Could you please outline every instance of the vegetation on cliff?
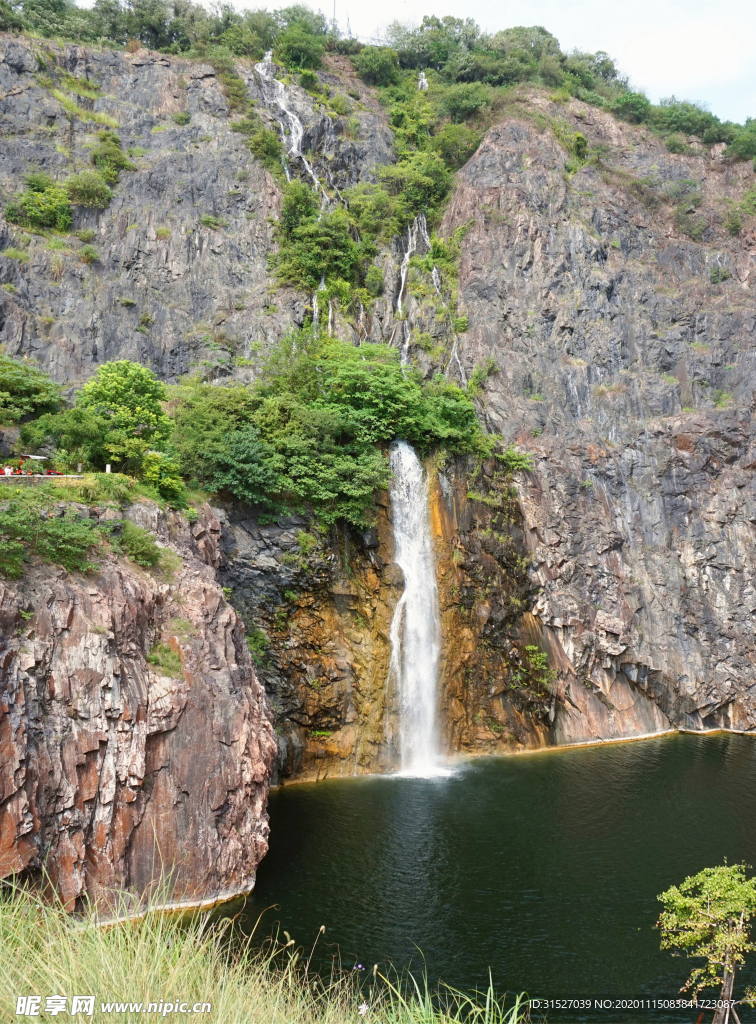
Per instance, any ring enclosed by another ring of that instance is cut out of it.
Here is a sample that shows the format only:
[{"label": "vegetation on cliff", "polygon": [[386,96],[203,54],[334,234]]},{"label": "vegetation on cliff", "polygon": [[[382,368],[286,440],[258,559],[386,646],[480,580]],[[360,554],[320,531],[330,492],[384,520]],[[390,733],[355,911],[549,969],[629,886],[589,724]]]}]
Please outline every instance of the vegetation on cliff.
[{"label": "vegetation on cliff", "polygon": [[[337,24],[300,3],[271,12],[263,9],[237,11],[227,5],[209,9],[191,0],[173,3],[162,0],[147,4],[134,0],[99,0],[90,8],[79,7],[70,0],[11,0],[0,7],[0,30],[22,31],[120,47],[138,44],[164,52],[260,59],[266,50],[273,49],[274,59],[292,71],[319,69],[328,50],[349,54],[366,82],[384,89],[394,127],[405,134],[425,134],[444,157],[454,151],[457,161],[477,146],[482,117],[502,100],[502,91],[519,83],[539,84],[603,107],[632,122],[645,123],[668,138],[671,148],[687,147],[687,136],[699,136],[706,145],[725,142],[731,159],[756,158],[756,124],[750,119],[743,125],[722,121],[699,104],[668,97],[654,106],[642,92],[633,91],[606,52],[563,52],[557,39],[542,26],[515,26],[493,33],[484,33],[472,19],[426,15],[419,26],[394,23],[387,28],[384,46],[365,45],[340,33]],[[430,89],[417,96],[417,72],[425,71]]]},{"label": "vegetation on cliff", "polygon": [[71,572],[87,572],[96,568],[99,558],[106,552],[124,555],[143,567],[161,567],[169,576],[175,567],[170,554],[159,547],[151,533],[135,524],[110,516],[101,521],[100,513],[122,507],[140,499],[160,498],[154,490],[120,474],[92,474],[62,490],[52,482],[33,487],[5,484],[0,503],[0,549],[2,553],[0,573],[10,579],[20,578],[30,563],[45,562],[58,565]]},{"label": "vegetation on cliff", "polygon": [[[205,915],[188,919],[157,913],[99,928],[95,911],[82,921],[71,917],[60,904],[50,904],[22,889],[9,887],[0,896],[0,1006],[6,1019],[14,1019],[17,996],[39,994],[43,1013],[47,995],[65,996],[70,1009],[73,993],[95,996],[94,1020],[106,1020],[113,1014],[126,1023],[170,1015],[170,1020],[202,1020],[240,1024],[345,1024],[364,1019],[375,1024],[453,1024],[464,1021],[480,1024],[515,1024],[526,1017],[527,1001],[519,996],[508,1007],[489,990],[481,1004],[449,988],[433,994],[424,985],[399,985],[371,973],[366,984],[358,985],[352,972],[323,981],[307,968],[293,944],[268,943],[261,951],[235,933],[227,921],[213,927]],[[149,1003],[161,1004],[161,1010],[146,1014]],[[107,917],[127,908],[108,908]],[[100,1008],[110,1002],[109,1012]]]},{"label": "vegetation on cliff", "polygon": [[125,360],[104,364],[77,395],[73,408],[43,415],[22,425],[22,443],[48,454],[65,469],[81,462],[88,469],[103,470],[107,462],[136,476],[176,507],[186,503],[182,474],[215,491],[224,491],[272,515],[287,508],[311,509],[325,525],[340,519],[361,526],[370,520],[376,490],[387,486],[389,471],[384,449],[396,438],[406,439],[420,451],[485,454],[491,448],[479,425],[471,397],[441,376],[424,382],[417,371],[400,365],[397,350],[385,345],[354,346],[326,337],[311,326],[288,334],[270,356],[257,382],[250,387],[234,383],[219,387],[191,378],[169,392],[150,370]]}]

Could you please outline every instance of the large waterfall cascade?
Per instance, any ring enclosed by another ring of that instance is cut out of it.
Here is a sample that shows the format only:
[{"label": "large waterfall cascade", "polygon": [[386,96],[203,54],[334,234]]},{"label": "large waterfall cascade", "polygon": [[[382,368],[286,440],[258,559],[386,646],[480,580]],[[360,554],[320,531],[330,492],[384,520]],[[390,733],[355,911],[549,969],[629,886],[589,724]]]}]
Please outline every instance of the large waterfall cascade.
[{"label": "large waterfall cascade", "polygon": [[435,561],[430,529],[426,473],[414,450],[405,442],[399,441],[392,445],[390,452],[391,481],[390,498],[394,535],[394,558],[404,573],[404,591],[396,607],[390,628],[391,660],[389,679],[396,686],[399,699],[401,768],[404,773],[415,775],[440,774],[437,717],[439,660],[441,635]]}]

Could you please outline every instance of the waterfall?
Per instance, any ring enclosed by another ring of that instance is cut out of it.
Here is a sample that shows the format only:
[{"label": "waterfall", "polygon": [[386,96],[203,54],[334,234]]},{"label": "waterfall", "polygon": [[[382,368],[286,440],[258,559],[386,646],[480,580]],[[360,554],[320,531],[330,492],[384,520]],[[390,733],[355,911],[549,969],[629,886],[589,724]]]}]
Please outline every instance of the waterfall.
[{"label": "waterfall", "polygon": [[391,482],[390,495],[394,534],[395,560],[404,572],[404,591],[396,607],[390,629],[391,657],[390,676],[397,688],[399,698],[401,761],[402,770],[413,775],[439,774],[437,763],[439,758],[436,718],[438,671],[440,648],[440,626],[435,563],[430,530],[426,474],[412,447],[400,440],[392,445],[390,451]]},{"label": "waterfall", "polygon": [[284,84],[275,78],[273,71],[275,67],[272,60],[272,52],[270,49],[264,56],[262,62],[256,64],[255,68],[261,80],[261,90],[266,106],[278,108],[284,118],[277,117],[282,135],[282,142],[286,147],[286,130],[288,125],[289,139],[288,156],[300,159],[313,183],[320,192],[326,205],[330,202],[329,198],[308,160],[303,154],[301,148],[304,132],[302,123],[295,111],[289,106]]},{"label": "waterfall", "polygon": [[430,249],[430,239],[428,234],[426,218],[424,214],[418,214],[407,230],[407,245],[402,260],[400,271],[400,287],[396,303],[396,310],[398,317],[402,316],[402,301],[406,285],[410,260],[417,252],[419,237],[427,249]]},{"label": "waterfall", "polygon": [[403,323],[403,329],[404,337],[400,353],[400,363],[403,367],[409,365],[409,345],[411,334],[411,329],[409,323],[406,319]]},{"label": "waterfall", "polygon": [[427,91],[429,86],[426,75],[424,71],[420,71],[419,75],[418,84],[418,91]]},{"label": "waterfall", "polygon": [[[319,323],[319,313],[318,292],[326,289],[326,286],[324,274],[322,274],[318,289],[313,294],[312,304],[313,312],[313,326],[317,327]],[[330,300],[329,302],[329,318],[330,316]]]}]

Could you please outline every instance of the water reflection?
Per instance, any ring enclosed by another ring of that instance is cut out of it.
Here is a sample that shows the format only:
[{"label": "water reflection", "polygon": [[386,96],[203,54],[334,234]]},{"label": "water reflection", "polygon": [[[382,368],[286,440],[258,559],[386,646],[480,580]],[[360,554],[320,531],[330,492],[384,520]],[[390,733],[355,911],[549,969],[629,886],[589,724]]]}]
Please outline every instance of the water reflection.
[{"label": "water reflection", "polygon": [[[323,923],[345,962],[419,964],[418,946],[423,952],[430,977],[467,989],[486,986],[490,966],[497,987],[550,995],[673,995],[684,979],[688,964],[659,951],[657,893],[706,865],[741,860],[756,865],[756,745],[751,738],[732,736],[674,736],[640,743],[471,762],[440,778],[361,778],[285,788],[271,796],[272,850],[262,865],[248,915],[253,921],[262,906],[280,905],[274,917],[302,943],[309,944]],[[549,1013],[549,1019],[595,1019]],[[654,1022],[682,1019],[656,1012]],[[742,982],[756,983],[754,970]],[[334,946],[319,951],[324,961]],[[756,1019],[745,1010],[740,1021]]]}]

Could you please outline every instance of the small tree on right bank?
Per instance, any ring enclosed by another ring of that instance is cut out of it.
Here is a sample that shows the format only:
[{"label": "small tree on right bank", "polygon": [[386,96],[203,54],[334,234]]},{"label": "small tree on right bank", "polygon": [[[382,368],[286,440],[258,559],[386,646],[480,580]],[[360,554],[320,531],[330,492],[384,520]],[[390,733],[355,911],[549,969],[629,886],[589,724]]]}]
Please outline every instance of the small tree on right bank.
[{"label": "small tree on right bank", "polygon": [[745,955],[756,948],[750,937],[752,919],[756,916],[756,877],[747,878],[745,864],[725,865],[705,869],[687,878],[678,886],[672,886],[657,898],[665,905],[657,926],[662,930],[661,948],[674,950],[677,954],[703,959],[706,963],[694,969],[681,989],[696,999],[704,989],[719,986],[719,1005],[715,1010],[713,1024],[740,1024],[734,1003],[756,1004],[756,990],[747,990],[741,999],[735,1000],[733,995],[736,973],[745,964]]}]

